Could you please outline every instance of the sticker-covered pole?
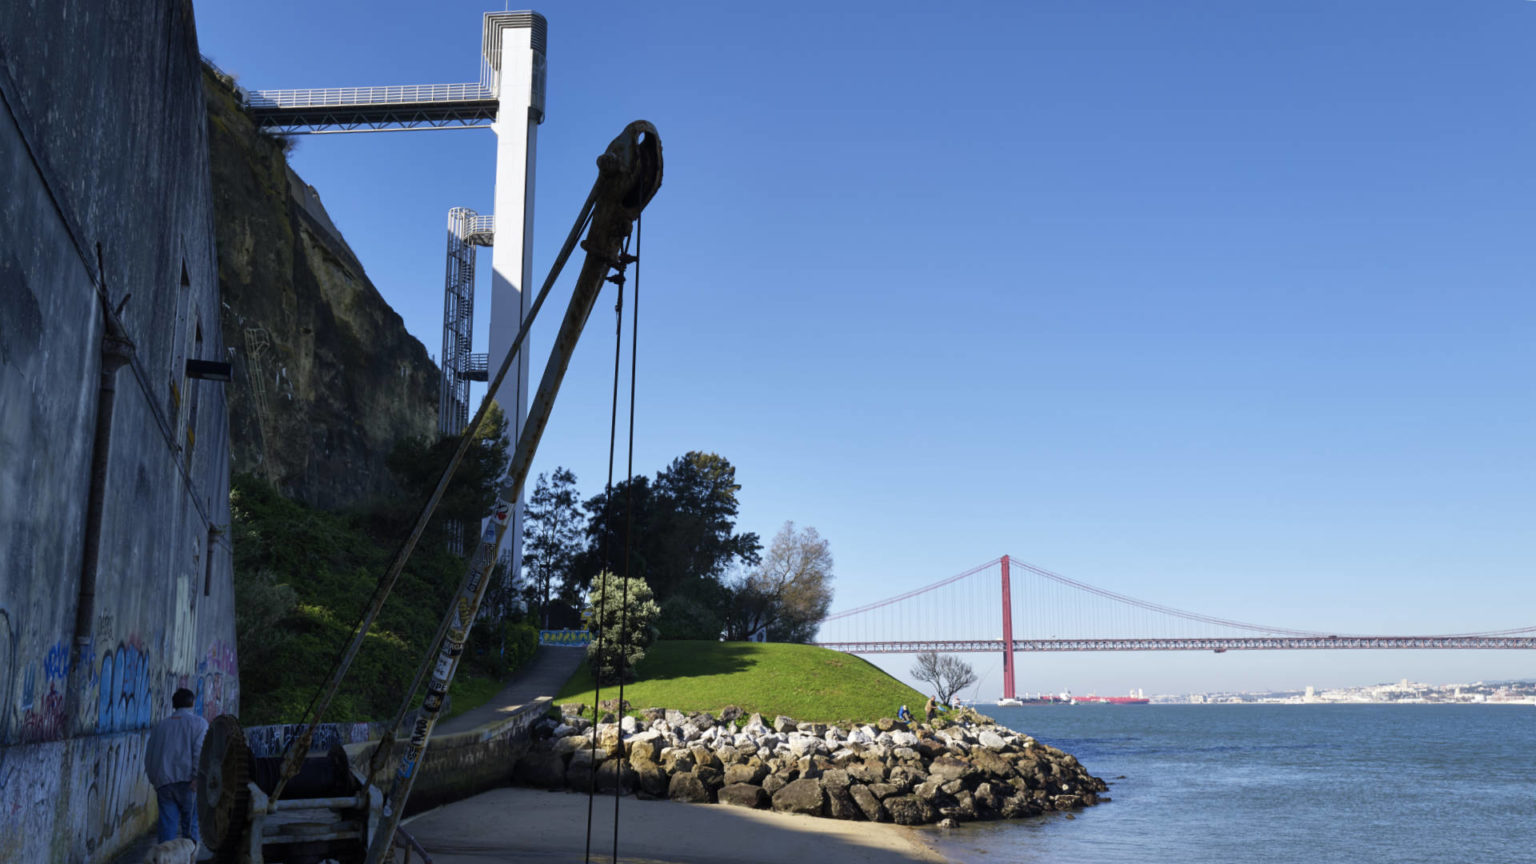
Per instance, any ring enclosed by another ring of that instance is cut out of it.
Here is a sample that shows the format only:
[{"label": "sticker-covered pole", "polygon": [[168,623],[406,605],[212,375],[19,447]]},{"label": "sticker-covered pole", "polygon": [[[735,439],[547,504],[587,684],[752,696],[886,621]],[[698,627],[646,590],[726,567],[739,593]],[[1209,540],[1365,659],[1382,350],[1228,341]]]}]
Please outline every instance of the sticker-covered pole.
[{"label": "sticker-covered pole", "polygon": [[662,175],[661,145],[654,127],[643,120],[629,124],[598,160],[599,177],[591,227],[582,246],[587,254],[532,404],[492,512],[485,522],[465,575],[447,616],[450,621],[417,719],[384,804],[384,816],[369,846],[366,864],[379,864],[387,853],[450,686],[528,473],[576,344],[609,272],[628,266],[621,250],[634,222],[660,186]]}]

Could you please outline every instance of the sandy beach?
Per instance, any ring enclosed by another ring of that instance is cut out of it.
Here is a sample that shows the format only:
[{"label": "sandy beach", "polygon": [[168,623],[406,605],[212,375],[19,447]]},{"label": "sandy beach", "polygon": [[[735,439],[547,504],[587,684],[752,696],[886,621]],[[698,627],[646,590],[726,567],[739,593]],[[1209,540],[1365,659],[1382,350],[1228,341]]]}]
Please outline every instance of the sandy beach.
[{"label": "sandy beach", "polygon": [[[908,864],[945,861],[922,841],[917,832],[900,826],[819,818],[726,806],[640,800],[625,796],[619,806],[619,860],[629,862],[722,862],[763,862],[767,864]],[[440,864],[514,860],[582,861],[586,850],[588,799],[584,794],[504,787],[409,818],[406,828]],[[592,860],[611,861],[614,832],[614,798],[601,794],[592,807]]]}]

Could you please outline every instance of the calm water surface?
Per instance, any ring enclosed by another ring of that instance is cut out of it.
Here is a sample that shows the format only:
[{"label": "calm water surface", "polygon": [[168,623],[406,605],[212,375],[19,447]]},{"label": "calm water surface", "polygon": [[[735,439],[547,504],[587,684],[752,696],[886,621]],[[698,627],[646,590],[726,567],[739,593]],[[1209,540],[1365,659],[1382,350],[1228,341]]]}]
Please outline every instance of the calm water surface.
[{"label": "calm water surface", "polygon": [[956,861],[1115,864],[1262,862],[1266,864],[1473,862],[1480,864],[1536,864],[1536,706],[1349,705],[1329,706],[1249,705],[1078,705],[982,709],[1002,723],[1076,755],[1090,772],[1109,781],[1112,802],[1078,812],[1073,820],[1060,813],[1022,822],[969,824],[937,840],[940,851]]}]

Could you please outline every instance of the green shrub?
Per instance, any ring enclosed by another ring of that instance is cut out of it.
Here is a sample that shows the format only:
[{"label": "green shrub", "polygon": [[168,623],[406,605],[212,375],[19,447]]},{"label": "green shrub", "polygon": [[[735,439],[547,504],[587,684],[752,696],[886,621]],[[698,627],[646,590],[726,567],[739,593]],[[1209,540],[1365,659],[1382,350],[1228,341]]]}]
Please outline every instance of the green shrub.
[{"label": "green shrub", "polygon": [[625,681],[635,680],[635,667],[645,658],[645,648],[655,640],[653,623],[659,612],[650,588],[644,579],[634,577],[624,579],[604,570],[593,580],[584,616],[594,637],[587,650],[588,663],[594,676],[603,684],[618,683],[621,675]]}]

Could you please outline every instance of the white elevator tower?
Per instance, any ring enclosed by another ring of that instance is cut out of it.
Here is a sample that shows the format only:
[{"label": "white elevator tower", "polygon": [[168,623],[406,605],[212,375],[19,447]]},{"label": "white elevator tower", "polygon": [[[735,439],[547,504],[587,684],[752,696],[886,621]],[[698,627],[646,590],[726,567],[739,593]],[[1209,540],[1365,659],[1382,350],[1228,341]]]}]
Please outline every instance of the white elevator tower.
[{"label": "white elevator tower", "polygon": [[[497,229],[492,252],[492,285],[488,350],[491,367],[498,365],[523,325],[531,301],[533,212],[537,128],[544,120],[547,23],[542,15],[532,11],[485,13],[482,78],[491,86],[499,104],[493,126],[497,141],[496,171],[493,200]],[[526,416],[529,387],[529,345],[525,340],[507,378],[494,396],[507,418],[510,441],[515,442],[521,434]],[[514,576],[520,571],[522,544],[522,505],[521,501],[509,529],[511,540],[508,567]]]},{"label": "white elevator tower", "polygon": [[[240,91],[258,128],[283,135],[325,132],[364,132],[406,128],[491,127],[497,136],[493,218],[459,207],[450,212],[447,283],[445,293],[443,376],[439,410],[439,432],[448,435],[460,434],[469,416],[468,381],[486,380],[489,365],[498,366],[523,324],[530,301],[525,292],[532,278],[531,253],[536,132],[544,117],[547,22],[537,11],[484,13],[480,80],[476,83]],[[488,356],[471,354],[475,246],[492,245],[492,277]],[[521,434],[527,411],[530,346],[525,342],[506,380],[493,395],[507,419],[512,442]],[[510,566],[515,574],[521,562],[521,508],[511,524]]]}]

